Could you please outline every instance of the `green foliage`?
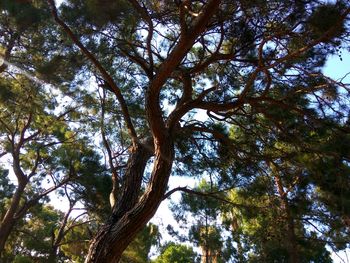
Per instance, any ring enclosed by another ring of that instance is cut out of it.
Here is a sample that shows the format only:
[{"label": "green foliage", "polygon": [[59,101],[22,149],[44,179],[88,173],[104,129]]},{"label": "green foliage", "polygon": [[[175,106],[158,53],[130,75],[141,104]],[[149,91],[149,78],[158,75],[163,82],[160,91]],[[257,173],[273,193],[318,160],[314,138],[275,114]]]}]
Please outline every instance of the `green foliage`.
[{"label": "green foliage", "polygon": [[60,247],[65,256],[74,262],[80,263],[84,262],[84,258],[88,251],[89,241],[91,239],[92,231],[96,229],[96,225],[92,224],[84,224],[84,220],[79,220],[75,222],[70,221],[69,224],[76,224],[77,226],[67,233],[64,238]]},{"label": "green foliage", "polygon": [[[236,203],[243,205],[243,209],[239,209],[235,208],[226,214],[224,222],[229,225],[235,242],[239,242],[238,247],[241,248],[237,257],[245,258],[245,262],[289,262],[290,256],[288,249],[288,245],[293,241],[289,240],[287,226],[288,222],[286,220],[283,206],[278,199],[272,196],[259,197],[246,199],[246,194],[242,194],[238,191],[230,191],[230,199]],[[315,232],[308,233],[303,229],[303,225],[295,218],[294,230],[297,237],[297,249],[296,253],[302,262],[331,262],[330,253],[322,243],[314,242],[317,238]],[[302,239],[299,235],[306,236],[306,239]]]},{"label": "green foliage", "polygon": [[39,1],[19,1],[5,0],[0,2],[0,10],[5,11],[13,18],[17,27],[21,30],[36,25],[44,19],[48,19],[48,14],[42,10]]},{"label": "green foliage", "polygon": [[16,255],[16,257],[15,257],[13,262],[16,263],[30,263],[34,262],[29,258],[31,257],[20,255]]},{"label": "green foliage", "polygon": [[[223,230],[220,226],[219,219],[219,214],[221,213],[222,205],[220,201],[220,195],[216,194],[217,187],[204,180],[203,179],[194,190],[200,193],[204,193],[204,197],[200,194],[196,195],[191,195],[183,194],[180,203],[171,207],[177,221],[181,223],[183,230],[189,231],[186,237],[179,236],[180,240],[184,239],[189,241],[201,248],[201,257],[204,258],[207,256],[213,261],[215,257],[220,262],[230,259],[231,255],[227,254],[227,258],[223,258],[227,249],[224,245],[224,241],[222,237]],[[210,193],[214,193],[211,196]]]},{"label": "green foliage", "polygon": [[39,59],[37,61],[38,64],[36,68],[36,74],[42,79],[55,84],[61,85],[65,83],[73,82],[75,77],[78,73],[84,62],[82,58],[81,54],[75,53],[70,53],[64,56],[61,54],[52,54],[52,56],[47,59],[43,58],[43,60]]},{"label": "green foliage", "polygon": [[8,177],[9,171],[10,170],[4,169],[1,166],[0,168],[0,200],[5,200],[5,198],[9,198],[12,194],[14,190],[14,186],[13,183],[11,183]]},{"label": "green foliage", "polygon": [[[84,22],[91,24],[100,28],[107,26],[112,23],[113,24],[123,24],[126,26],[131,26],[136,24],[137,20],[137,15],[133,11],[128,1],[122,0],[115,1],[107,0],[90,0],[86,1],[76,0],[71,0],[63,4],[62,9],[66,18],[73,22],[76,17],[82,18],[80,10],[84,10],[83,14]],[[77,12],[76,8],[79,8],[80,12]]]},{"label": "green foliage", "polygon": [[332,4],[328,3],[328,4],[321,5],[313,12],[308,20],[308,25],[311,29],[313,34],[315,38],[322,36],[326,32],[330,32],[326,37],[326,42],[333,38],[340,37],[345,31],[344,23],[343,25],[340,21],[340,18],[345,7],[339,0],[336,4]]},{"label": "green foliage", "polygon": [[162,248],[161,255],[156,258],[152,263],[183,263],[194,262],[198,262],[196,254],[192,249],[184,245],[177,244],[172,242],[169,242]]},{"label": "green foliage", "polygon": [[115,23],[120,21],[122,16],[124,16],[131,11],[130,7],[127,1],[121,0],[116,1],[106,0],[87,0],[86,3],[88,14],[88,18],[93,20],[96,24],[102,26],[109,22]]},{"label": "green foliage", "polygon": [[48,205],[38,205],[31,210],[27,215],[27,217],[18,223],[12,235],[8,241],[2,259],[6,262],[47,262],[48,255],[52,252],[53,232],[58,226],[63,215],[61,212]]},{"label": "green foliage", "polygon": [[161,236],[157,226],[151,223],[144,228],[130,244],[124,252],[120,261],[122,263],[132,262],[135,263],[145,263],[149,262],[149,254],[152,246],[157,246],[159,242]]},{"label": "green foliage", "polygon": [[[50,206],[43,206],[39,207],[35,207],[31,212],[27,219],[25,228],[29,229],[30,233],[23,229],[23,233],[20,239],[23,243],[21,245],[28,256],[37,254],[37,255],[42,255],[41,261],[44,261],[46,257],[50,253],[52,242],[51,238],[54,231],[63,215],[62,213],[56,210]],[[40,256],[38,256],[39,260]]]},{"label": "green foliage", "polygon": [[[51,187],[60,184],[64,179],[73,183],[74,179],[80,178],[82,173],[88,173],[92,176],[103,175],[104,169],[99,162],[100,157],[89,148],[83,137],[79,138],[75,129],[69,125],[69,113],[74,112],[74,108],[62,107],[58,110],[54,108],[58,105],[56,99],[50,92],[50,87],[43,86],[41,82],[22,74],[10,74],[1,78],[0,115],[1,126],[0,131],[0,145],[1,153],[6,155],[12,163],[18,180],[23,172],[25,187],[20,193],[20,200],[14,209],[19,213],[10,218],[13,230],[7,240],[2,256],[3,260],[13,261],[30,260],[37,262],[47,262],[47,258],[52,255],[59,258],[64,258],[65,256],[54,251],[53,244],[54,234],[62,220],[62,214],[42,204],[48,200],[47,194],[53,190],[46,190]],[[13,194],[18,188],[18,184],[9,183],[9,173],[1,169],[2,175],[0,180],[1,184],[0,188],[1,198],[0,218],[4,218],[13,203]],[[103,194],[109,186],[110,178],[108,178],[103,190],[98,190]],[[23,254],[23,258],[13,258],[18,253]],[[82,193],[84,186],[79,183]],[[84,198],[81,194],[78,198]]]}]

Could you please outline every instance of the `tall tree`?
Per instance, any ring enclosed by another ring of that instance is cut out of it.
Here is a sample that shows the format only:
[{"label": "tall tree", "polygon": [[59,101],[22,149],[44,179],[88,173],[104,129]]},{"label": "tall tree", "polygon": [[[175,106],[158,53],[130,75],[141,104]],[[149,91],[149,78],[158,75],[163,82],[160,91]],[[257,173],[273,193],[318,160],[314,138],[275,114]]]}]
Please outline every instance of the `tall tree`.
[{"label": "tall tree", "polygon": [[[218,121],[229,122],[244,114],[254,116],[284,109],[303,116],[305,122],[321,122],[327,118],[341,116],[344,111],[338,112],[321,96],[333,86],[340,88],[345,86],[323,77],[319,70],[329,53],[328,49],[335,50],[347,33],[345,22],[350,9],[342,2],[327,5],[316,2],[301,3],[293,1],[277,1],[261,3],[221,1],[195,2],[168,2],[164,5],[152,2],[142,3],[138,1],[121,1],[118,6],[108,3],[109,9],[97,8],[97,2],[72,1],[62,8],[60,15],[51,0],[53,18],[90,61],[105,87],[115,95],[130,141],[129,155],[126,167],[120,174],[121,181],[111,216],[92,242],[86,262],[118,261],[122,252],[137,233],[153,215],[164,197],[175,156],[175,147],[178,136],[184,135],[191,139],[194,146],[202,144],[204,148],[198,150],[200,158],[195,161],[216,157],[207,153],[210,148],[215,149],[213,141],[221,139],[227,135],[209,123],[205,124],[195,120],[189,113],[196,109],[205,109],[213,124]],[[140,97],[143,107],[139,112],[146,121],[147,128],[140,133],[136,127],[137,117],[131,109],[134,101],[127,95],[137,90]],[[154,156],[151,173],[143,195],[140,190],[144,187],[142,181],[146,164]],[[174,107],[171,112],[162,108],[166,102]],[[121,67],[126,63],[131,63],[127,73]],[[83,16],[75,11],[85,7],[86,12]],[[288,121],[288,115],[277,115],[284,121]],[[320,111],[310,105],[318,102]],[[342,104],[340,92],[336,103]],[[131,72],[137,77],[133,80],[129,77]],[[95,30],[84,33],[89,27]],[[316,82],[312,74],[317,74]],[[276,121],[271,127],[278,126]]]},{"label": "tall tree", "polygon": [[197,192],[197,195],[183,194],[178,205],[174,205],[171,209],[173,211],[176,220],[182,228],[181,232],[185,232],[187,229],[187,240],[201,248],[201,262],[206,263],[212,263],[223,262],[224,258],[223,256],[224,244],[223,246],[224,239],[222,236],[223,230],[220,225],[221,202],[218,200],[209,196],[205,198],[206,193],[216,192],[218,190],[214,185],[202,180],[199,185],[192,190],[192,194]]},{"label": "tall tree", "polygon": [[[179,173],[201,174],[206,170],[231,186],[239,180],[245,180],[244,173],[254,173],[258,168],[253,159],[262,154],[260,145],[269,143],[272,137],[259,138],[257,120],[262,114],[272,121],[263,124],[270,130],[279,129],[285,134],[303,132],[296,126],[319,127],[332,126],[331,131],[341,130],[341,124],[348,120],[348,86],[340,81],[333,80],[323,75],[321,69],[328,56],[337,52],[339,48],[348,48],[349,29],[348,24],[350,9],[348,1],[329,3],[317,0],[301,1],[244,1],[215,0],[201,1],[143,1],[137,0],[97,1],[68,0],[57,10],[53,0],[48,0],[46,5],[33,0],[25,3],[26,9],[19,13],[15,12],[10,2],[16,2],[21,7],[19,1],[4,1],[1,17],[11,17],[18,24],[10,27],[12,34],[7,33],[1,40],[4,44],[5,50],[3,57],[8,61],[17,61],[11,50],[11,36],[22,36],[23,22],[18,16],[35,11],[48,15],[50,10],[53,20],[35,21],[40,25],[47,25],[48,30],[42,32],[41,42],[27,41],[21,52],[28,54],[35,51],[38,56],[28,56],[24,64],[33,74],[58,83],[66,83],[66,88],[77,101],[82,100],[85,108],[95,110],[94,119],[87,115],[84,128],[98,123],[112,177],[112,212],[91,243],[86,262],[117,262],[125,249],[155,213],[160,203],[174,191],[166,192],[169,178],[172,174]],[[218,173],[224,160],[220,157],[227,148],[218,146],[227,143],[228,129],[232,124],[243,125],[243,131],[258,136],[250,144],[255,146],[246,150],[243,144],[235,143],[231,155],[244,169],[234,169],[229,172]],[[89,90],[87,80],[96,84],[101,94],[99,107],[80,92],[85,84],[85,93]],[[296,122],[290,122],[290,114],[298,117]],[[198,112],[206,112],[206,118],[199,118]],[[297,143],[301,146],[306,139],[304,135]],[[348,167],[348,160],[340,159],[344,166]],[[61,33],[50,23],[54,20]],[[331,190],[323,186],[323,193]]]},{"label": "tall tree", "polygon": [[[53,155],[60,147],[65,148],[64,144],[73,144],[76,139],[74,134],[65,123],[64,119],[66,112],[56,115],[50,111],[50,105],[54,104],[53,98],[46,95],[40,87],[34,83],[25,79],[24,75],[13,75],[9,78],[1,78],[1,85],[2,96],[0,101],[1,111],[0,118],[1,126],[0,130],[1,134],[0,148],[4,157],[8,157],[10,162],[13,174],[16,179],[16,183],[9,202],[1,216],[0,231],[0,251],[2,251],[6,241],[17,221],[24,217],[30,207],[35,205],[51,192],[55,190],[67,182],[74,174],[72,167],[52,166],[55,158]],[[46,180],[46,185],[42,182]]]},{"label": "tall tree", "polygon": [[[8,162],[10,173],[4,174],[9,179],[15,178],[11,192],[6,195],[8,201],[1,211],[0,234],[0,256],[3,252],[5,244],[16,224],[24,218],[29,209],[40,203],[44,202],[49,194],[68,182],[73,176],[77,175],[74,170],[77,160],[72,159],[64,164],[57,160],[64,155],[58,156],[58,152],[65,152],[71,145],[78,153],[82,142],[77,133],[78,129],[70,127],[69,121],[75,121],[77,112],[74,105],[65,106],[58,103],[57,98],[69,98],[56,87],[44,82],[46,78],[54,73],[48,66],[53,58],[49,55],[52,47],[43,45],[47,38],[51,37],[55,29],[45,22],[49,16],[48,9],[38,2],[2,1],[0,5],[1,59],[0,71],[1,77],[0,84],[1,88],[0,95],[0,156]],[[60,80],[71,80],[75,78],[74,70],[61,76],[56,69],[56,79],[50,78],[50,83],[60,83],[61,88],[66,84]],[[46,36],[36,33],[48,27]],[[63,156],[68,159],[70,155]]]}]

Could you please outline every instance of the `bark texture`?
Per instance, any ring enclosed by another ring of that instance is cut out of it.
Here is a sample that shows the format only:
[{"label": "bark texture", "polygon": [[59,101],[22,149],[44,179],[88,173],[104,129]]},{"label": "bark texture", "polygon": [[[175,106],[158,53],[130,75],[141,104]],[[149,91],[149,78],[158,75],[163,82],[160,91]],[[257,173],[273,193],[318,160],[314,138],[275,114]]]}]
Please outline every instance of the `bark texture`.
[{"label": "bark texture", "polygon": [[130,183],[134,180],[134,182],[127,187],[125,186],[122,197],[118,202],[111,216],[108,221],[100,230],[92,242],[85,262],[118,262],[123,252],[136,235],[146,224],[152,217],[160,204],[165,193],[169,177],[174,156],[174,148],[173,144],[169,138],[161,147],[155,150],[155,157],[154,166],[151,178],[151,183],[139,200],[137,194],[139,190],[137,186],[141,181],[146,162],[150,156],[147,150],[142,147],[136,149],[134,154],[131,155],[129,162],[128,170],[125,175]]},{"label": "bark texture", "polygon": [[16,212],[17,212],[20,205],[20,200],[25,188],[25,184],[20,184],[17,188],[12,198],[10,206],[1,222],[0,227],[0,255],[1,257],[1,252],[4,250],[5,244],[10,234],[18,220],[16,216]]}]

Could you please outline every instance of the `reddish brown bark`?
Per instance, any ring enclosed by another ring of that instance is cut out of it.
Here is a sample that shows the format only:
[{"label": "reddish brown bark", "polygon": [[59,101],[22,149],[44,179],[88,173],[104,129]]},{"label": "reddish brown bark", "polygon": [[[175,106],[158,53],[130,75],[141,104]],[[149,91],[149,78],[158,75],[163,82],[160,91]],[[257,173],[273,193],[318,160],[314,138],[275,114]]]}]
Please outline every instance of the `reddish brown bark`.
[{"label": "reddish brown bark", "polygon": [[[13,149],[12,153],[13,159],[13,170],[15,175],[17,179],[18,185],[11,199],[9,207],[6,212],[1,222],[0,227],[0,256],[4,248],[7,240],[12,230],[17,222],[19,218],[17,214],[20,209],[20,202],[26,186],[28,182],[27,176],[25,175],[20,166],[19,147],[15,147],[15,146],[12,140],[12,145]],[[19,145],[21,145],[21,138]]]},{"label": "reddish brown bark", "polygon": [[[154,166],[151,178],[151,182],[145,192],[140,199],[133,199],[137,196],[133,192],[137,192],[138,176],[143,174],[146,163],[141,161],[144,155],[140,154],[142,148],[137,149],[135,153],[131,156],[129,163],[130,166],[126,175],[131,178],[134,177],[135,182],[129,185],[131,191],[124,190],[125,193],[119,201],[107,223],[102,227],[92,242],[85,262],[118,262],[123,252],[136,235],[146,224],[152,217],[155,213],[165,193],[172,166],[174,152],[174,148],[173,144],[170,139],[166,141],[156,150]],[[131,177],[131,172],[136,170],[141,173]],[[133,180],[129,179],[130,183]]]},{"label": "reddish brown bark", "polygon": [[18,185],[13,195],[8,208],[0,224],[0,259],[6,243],[13,229],[18,221],[26,214],[29,209],[37,204],[41,198],[42,198],[58,188],[64,184],[69,180],[67,179],[62,181],[58,184],[48,189],[42,193],[38,195],[32,199],[27,201],[23,204],[21,204],[21,200],[25,193],[25,189],[28,183],[27,178],[18,165],[14,165],[14,170],[16,175],[18,179]]}]

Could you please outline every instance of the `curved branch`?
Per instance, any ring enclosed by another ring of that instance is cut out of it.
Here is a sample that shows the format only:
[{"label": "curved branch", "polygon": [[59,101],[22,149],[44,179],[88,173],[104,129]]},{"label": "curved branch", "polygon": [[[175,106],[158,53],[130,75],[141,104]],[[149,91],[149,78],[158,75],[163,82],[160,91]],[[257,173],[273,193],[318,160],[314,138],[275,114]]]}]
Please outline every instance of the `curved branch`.
[{"label": "curved branch", "polygon": [[[184,97],[185,96],[189,96],[193,94],[190,94],[184,94],[183,98],[180,101],[180,102],[173,112],[170,115],[167,122],[167,126],[171,129],[176,126],[176,124],[186,113],[195,108],[202,108],[205,103],[203,100],[207,94],[208,95],[211,92],[216,90],[218,86],[214,86],[212,87],[207,89],[200,93],[197,98],[193,100],[192,101],[190,97]],[[190,91],[183,91],[188,93]],[[187,82],[191,80],[186,80],[186,82]],[[192,86],[191,88],[191,93],[192,93]],[[184,84],[186,87],[186,83]]]},{"label": "curved branch", "polygon": [[54,19],[62,28],[67,34],[70,38],[79,48],[82,52],[98,70],[110,88],[116,96],[120,104],[129,134],[130,135],[134,145],[136,145],[138,140],[136,131],[133,125],[128,109],[126,102],[123,96],[119,87],[117,86],[112,77],[107,71],[93,54],[85,47],[79,39],[73,32],[70,28],[58,15],[57,9],[55,5],[54,0],[47,0],[51,8],[51,12]]},{"label": "curved branch", "polygon": [[101,105],[101,134],[103,143],[107,152],[109,165],[112,175],[112,189],[110,193],[110,204],[113,209],[113,207],[117,198],[117,194],[119,190],[120,182],[119,183],[119,178],[116,167],[113,163],[113,157],[111,148],[106,135],[105,126],[105,90],[102,90],[103,94],[101,98],[100,97]]},{"label": "curved branch", "polygon": [[38,203],[40,199],[54,191],[65,184],[71,180],[71,178],[69,177],[67,177],[62,180],[62,181],[55,185],[45,190],[41,193],[34,197],[30,200],[24,203],[22,207],[21,207],[19,211],[18,210],[14,216],[15,220],[16,219],[22,218],[24,215],[28,210],[28,209],[32,207]]},{"label": "curved branch", "polygon": [[163,119],[159,101],[159,96],[161,89],[173,71],[181,62],[197,38],[207,27],[207,25],[212,17],[218,9],[221,2],[220,0],[210,0],[204,7],[198,17],[193,21],[192,26],[188,29],[188,33],[181,32],[179,40],[170,54],[160,67],[147,92],[146,102],[147,114],[152,132],[156,139],[159,140],[166,138],[166,128]]}]

